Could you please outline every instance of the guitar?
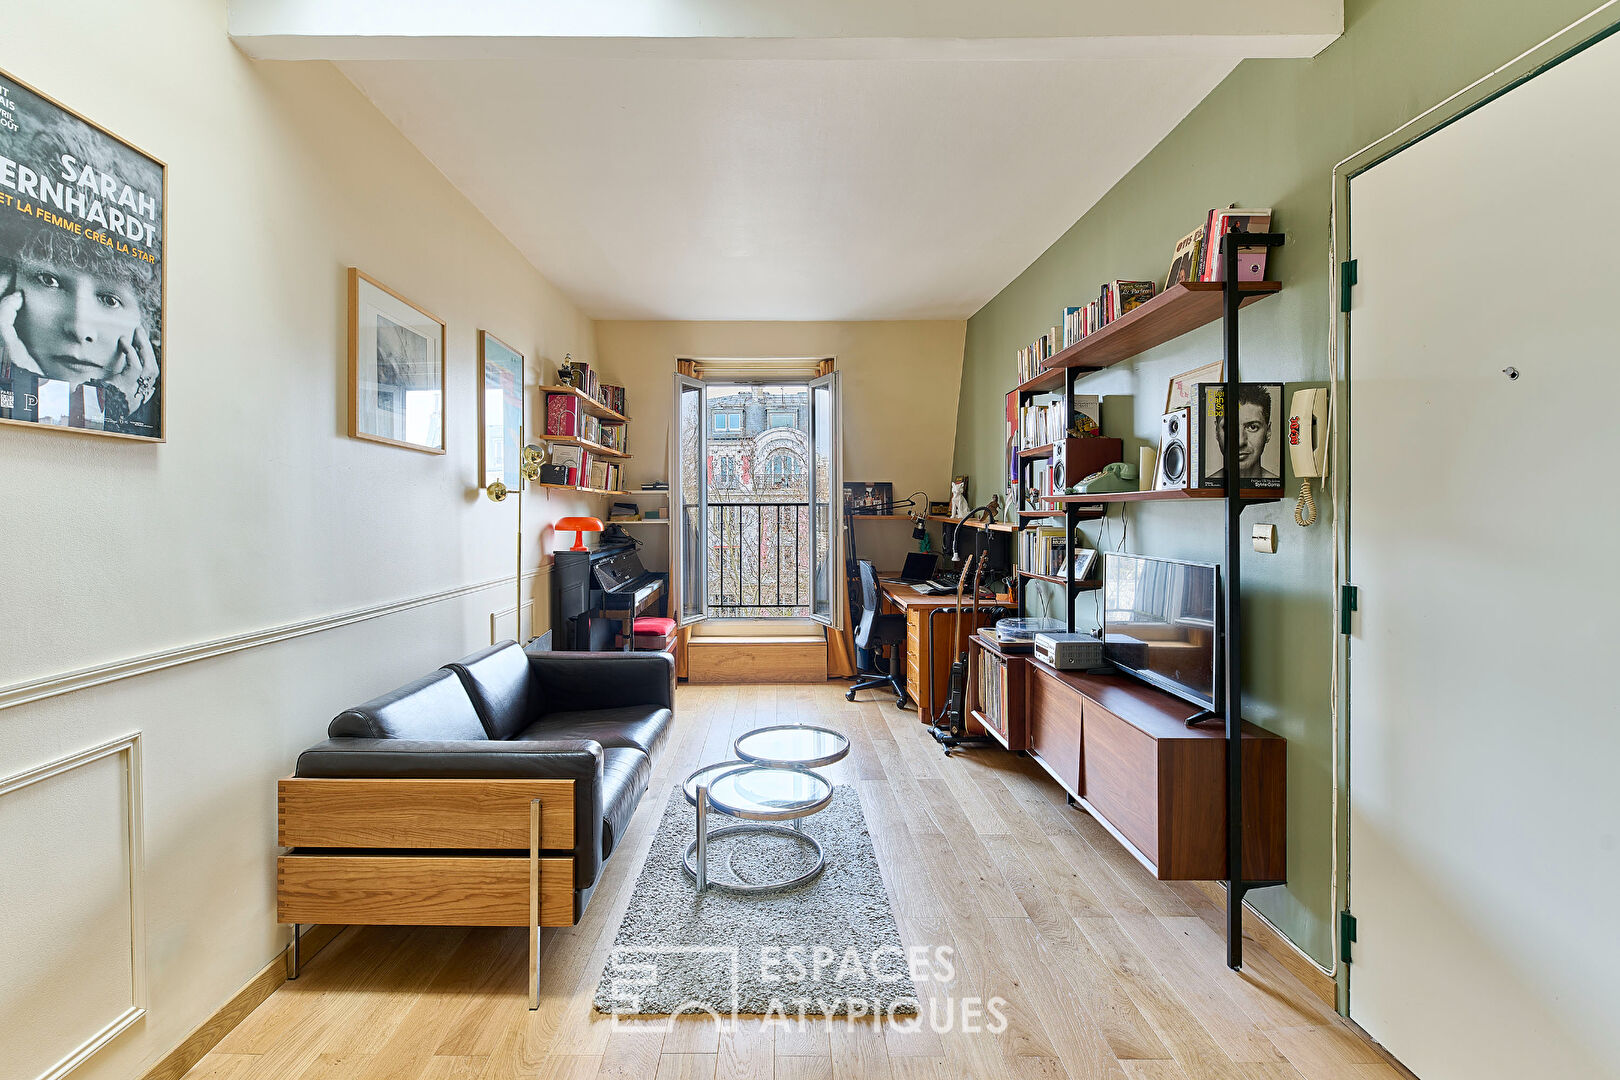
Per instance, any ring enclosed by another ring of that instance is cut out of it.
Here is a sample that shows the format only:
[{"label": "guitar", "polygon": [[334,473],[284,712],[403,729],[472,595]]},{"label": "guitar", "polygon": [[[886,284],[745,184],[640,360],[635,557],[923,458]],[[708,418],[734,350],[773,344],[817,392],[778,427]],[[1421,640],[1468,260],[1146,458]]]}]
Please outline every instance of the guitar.
[{"label": "guitar", "polygon": [[[968,650],[964,649],[951,666],[945,713],[945,718],[950,736],[960,739],[966,735],[965,712],[965,691],[970,665]],[[974,626],[978,625],[978,607],[984,560],[976,555],[964,566],[958,582],[956,611],[954,629],[954,641],[961,641],[960,625],[962,610],[962,593],[970,571],[973,575]]]}]

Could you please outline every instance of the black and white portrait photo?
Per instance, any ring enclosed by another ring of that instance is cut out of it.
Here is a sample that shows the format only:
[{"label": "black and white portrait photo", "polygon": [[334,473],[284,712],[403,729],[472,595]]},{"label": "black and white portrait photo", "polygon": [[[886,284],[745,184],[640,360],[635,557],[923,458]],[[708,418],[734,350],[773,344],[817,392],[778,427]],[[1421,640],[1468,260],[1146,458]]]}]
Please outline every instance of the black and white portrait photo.
[{"label": "black and white portrait photo", "polygon": [[354,437],[432,453],[445,453],[444,323],[353,267],[349,271],[349,298],[350,434]]},{"label": "black and white portrait photo", "polygon": [[[1283,384],[1279,383],[1241,383],[1238,387],[1236,410],[1239,476],[1245,488],[1282,488],[1282,466],[1283,424],[1286,418],[1282,413]],[[1198,384],[1199,409],[1198,446],[1199,470],[1198,487],[1219,487],[1226,482],[1224,451],[1228,416],[1224,404],[1224,387],[1217,383]]]},{"label": "black and white portrait photo", "polygon": [[156,440],[163,440],[164,165],[85,119],[0,71],[0,421]]}]

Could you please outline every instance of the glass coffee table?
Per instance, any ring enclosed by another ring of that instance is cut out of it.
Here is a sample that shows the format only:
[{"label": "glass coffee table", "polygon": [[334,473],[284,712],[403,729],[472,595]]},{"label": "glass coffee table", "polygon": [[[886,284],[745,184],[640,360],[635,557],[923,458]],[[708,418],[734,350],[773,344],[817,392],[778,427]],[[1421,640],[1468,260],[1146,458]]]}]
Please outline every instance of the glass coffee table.
[{"label": "glass coffee table", "polygon": [[[683,871],[694,880],[699,894],[709,889],[744,895],[772,893],[796,888],[817,878],[826,867],[820,843],[803,832],[803,820],[823,810],[832,800],[833,784],[813,769],[839,761],[849,753],[849,739],[834,730],[806,725],[773,725],[745,733],[733,743],[737,758],[705,766],[687,777],[682,790],[696,812],[696,837],[683,856]],[[732,879],[710,878],[709,840],[743,834],[765,835],[789,838],[815,857],[810,869],[789,877],[760,882],[745,882],[728,863]],[[707,821],[710,810],[738,819],[740,823],[710,830]]]}]

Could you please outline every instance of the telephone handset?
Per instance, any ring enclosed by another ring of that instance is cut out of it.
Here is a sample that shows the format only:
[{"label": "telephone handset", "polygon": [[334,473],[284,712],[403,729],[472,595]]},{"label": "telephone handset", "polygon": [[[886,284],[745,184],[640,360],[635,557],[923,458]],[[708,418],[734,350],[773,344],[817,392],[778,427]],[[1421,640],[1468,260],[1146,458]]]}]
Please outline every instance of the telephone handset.
[{"label": "telephone handset", "polygon": [[1292,397],[1287,429],[1287,438],[1292,469],[1301,482],[1301,490],[1295,513],[1296,524],[1309,527],[1316,520],[1317,512],[1311,490],[1311,479],[1325,476],[1327,464],[1327,450],[1329,431],[1329,391],[1325,388],[1297,390]]}]

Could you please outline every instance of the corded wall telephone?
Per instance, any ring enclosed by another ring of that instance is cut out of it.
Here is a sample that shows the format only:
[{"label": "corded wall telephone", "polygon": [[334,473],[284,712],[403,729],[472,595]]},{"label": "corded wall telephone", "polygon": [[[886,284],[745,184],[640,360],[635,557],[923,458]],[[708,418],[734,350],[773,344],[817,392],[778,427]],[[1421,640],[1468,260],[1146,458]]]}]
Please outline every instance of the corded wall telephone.
[{"label": "corded wall telephone", "polygon": [[1296,524],[1309,527],[1316,520],[1317,512],[1311,490],[1311,479],[1325,476],[1329,425],[1329,391],[1325,388],[1297,390],[1292,396],[1287,431],[1291,467],[1301,482],[1301,490],[1295,512]]}]

